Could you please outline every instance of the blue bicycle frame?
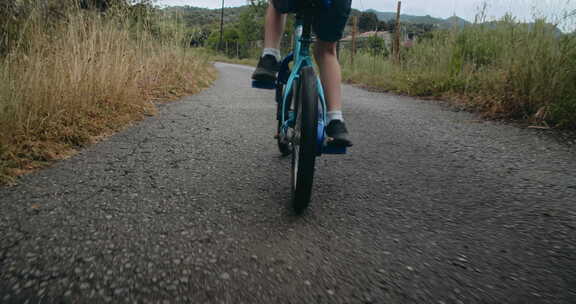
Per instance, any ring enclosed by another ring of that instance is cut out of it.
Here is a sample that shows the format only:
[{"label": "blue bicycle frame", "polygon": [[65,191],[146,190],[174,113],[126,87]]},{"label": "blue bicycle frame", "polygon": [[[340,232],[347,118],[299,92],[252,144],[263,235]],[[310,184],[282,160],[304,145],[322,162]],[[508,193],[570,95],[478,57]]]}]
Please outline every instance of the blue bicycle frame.
[{"label": "blue bicycle frame", "polygon": [[[284,86],[281,108],[282,109],[280,117],[282,124],[281,132],[284,137],[289,127],[294,125],[295,114],[287,109],[290,104],[291,92],[293,92],[295,81],[299,78],[300,72],[304,67],[313,66],[313,62],[310,53],[310,46],[312,42],[310,24],[305,25],[306,19],[311,17],[297,15],[294,28],[294,51],[288,55],[282,60],[279,74],[278,75],[276,87]],[[319,77],[316,77],[317,81],[317,87],[320,104],[318,122],[318,155],[324,154],[346,154],[346,147],[333,147],[324,145],[327,106],[324,91]],[[293,66],[291,71],[289,65],[293,61]],[[285,117],[284,113],[289,113],[288,117]]]}]

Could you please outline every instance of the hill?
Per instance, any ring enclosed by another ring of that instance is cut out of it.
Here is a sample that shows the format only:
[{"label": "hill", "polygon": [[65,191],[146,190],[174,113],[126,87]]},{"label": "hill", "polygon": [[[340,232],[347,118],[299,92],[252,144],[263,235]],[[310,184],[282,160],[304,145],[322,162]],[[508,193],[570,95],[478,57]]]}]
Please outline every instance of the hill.
[{"label": "hill", "polygon": [[[433,17],[429,15],[423,16],[418,16],[406,14],[401,14],[400,18],[401,22],[405,23],[420,24],[428,24],[436,26],[440,28],[449,28],[455,25],[461,27],[467,25],[471,23],[464,19],[459,17],[455,16],[445,19]],[[375,14],[380,21],[388,21],[396,19],[396,12],[382,12],[370,9],[366,12],[371,12]]]},{"label": "hill", "polygon": [[[219,24],[220,21],[221,9],[210,9],[188,6],[174,6],[162,9],[166,12],[179,14],[186,21],[187,25],[193,27],[197,26],[202,27],[210,26]],[[431,15],[420,16],[405,14],[401,14],[401,22],[407,24],[431,25],[436,28],[445,29],[455,27],[463,27],[472,23],[458,16],[453,16],[445,19],[429,16]],[[250,7],[241,5],[240,7],[233,7],[225,8],[224,13],[224,22],[227,24],[238,22],[242,13]],[[390,21],[396,19],[396,13],[392,12],[382,12],[370,9],[365,11],[375,13],[380,21]],[[351,15],[360,15],[361,11],[353,9]],[[487,26],[493,26],[497,22],[487,22]],[[563,33],[557,28],[554,30],[560,35]],[[527,24],[531,26],[534,24]]]},{"label": "hill", "polygon": [[[207,26],[215,24],[219,24],[221,15],[221,9],[211,9],[188,6],[172,6],[162,9],[166,12],[179,14],[186,22],[188,26]],[[244,11],[248,9],[248,6],[242,6],[240,7],[230,7],[224,9],[224,21],[226,24],[237,22]]]},{"label": "hill", "polygon": [[[188,6],[175,6],[164,8],[164,11],[181,14],[187,22],[189,26],[204,26],[219,22],[221,13],[220,9],[210,9]],[[428,24],[437,26],[441,28],[448,28],[456,24],[460,26],[469,24],[469,22],[456,16],[445,19],[437,18],[429,16],[417,16],[405,14],[401,14],[401,21],[405,23],[420,24]],[[238,21],[240,16],[244,10],[248,9],[248,6],[242,6],[236,7],[225,8],[224,13],[224,19],[225,23],[233,23]],[[372,12],[376,14],[379,20],[384,21],[394,20],[396,18],[396,14],[392,12],[381,12],[373,10],[367,10],[367,12]],[[360,11],[353,9],[352,15],[359,15]]]}]

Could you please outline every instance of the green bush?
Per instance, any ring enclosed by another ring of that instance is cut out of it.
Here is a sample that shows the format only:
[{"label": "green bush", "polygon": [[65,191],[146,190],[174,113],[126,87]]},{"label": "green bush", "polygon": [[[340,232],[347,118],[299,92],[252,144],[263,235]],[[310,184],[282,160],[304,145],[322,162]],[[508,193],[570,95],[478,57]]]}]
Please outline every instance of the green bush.
[{"label": "green bush", "polygon": [[375,35],[368,38],[367,41],[368,50],[372,56],[381,56],[386,57],[390,54],[386,46],[386,43],[384,39]]},{"label": "green bush", "polygon": [[563,34],[543,19],[530,24],[519,23],[512,16],[505,16],[500,21],[473,25],[464,28],[432,32],[426,39],[422,39],[411,48],[402,50],[401,62],[397,64],[388,59],[374,60],[370,53],[357,55],[351,67],[348,53],[344,52],[343,65],[344,79],[355,82],[361,82],[388,90],[409,94],[440,97],[445,96],[457,97],[487,114],[492,116],[531,120],[537,122],[545,122],[559,127],[576,128],[576,35]]}]

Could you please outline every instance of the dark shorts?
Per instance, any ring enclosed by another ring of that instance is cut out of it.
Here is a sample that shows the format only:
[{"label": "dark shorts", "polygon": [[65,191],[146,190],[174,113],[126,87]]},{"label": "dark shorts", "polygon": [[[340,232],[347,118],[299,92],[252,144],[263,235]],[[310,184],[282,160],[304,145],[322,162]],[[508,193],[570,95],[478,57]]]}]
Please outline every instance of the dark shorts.
[{"label": "dark shorts", "polygon": [[[335,42],[341,39],[351,10],[351,4],[352,0],[332,0],[332,5],[330,8],[321,10],[314,19],[313,29],[319,40],[330,42]],[[276,8],[285,8],[291,6],[288,3],[295,0],[272,0]],[[279,9],[283,13],[290,12],[285,9]]]}]

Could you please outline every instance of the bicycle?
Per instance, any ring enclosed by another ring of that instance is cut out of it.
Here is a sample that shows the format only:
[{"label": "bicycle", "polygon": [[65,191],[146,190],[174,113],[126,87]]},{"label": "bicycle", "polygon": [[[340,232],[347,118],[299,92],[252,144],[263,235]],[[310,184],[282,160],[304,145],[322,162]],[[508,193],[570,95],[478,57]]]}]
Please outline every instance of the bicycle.
[{"label": "bicycle", "polygon": [[323,88],[320,80],[315,73],[310,52],[310,47],[313,42],[312,37],[312,26],[314,11],[321,8],[321,5],[329,5],[330,0],[308,1],[303,6],[297,10],[294,26],[294,49],[281,62],[281,68],[275,83],[266,83],[253,81],[252,87],[266,89],[276,89],[276,94],[277,144],[281,154],[285,156],[292,155],[291,168],[291,178],[292,208],[298,214],[302,213],[309,205],[311,197],[313,184],[316,158],[324,154],[346,154],[346,147],[335,147],[327,143],[327,137],[325,132],[327,107]]}]

